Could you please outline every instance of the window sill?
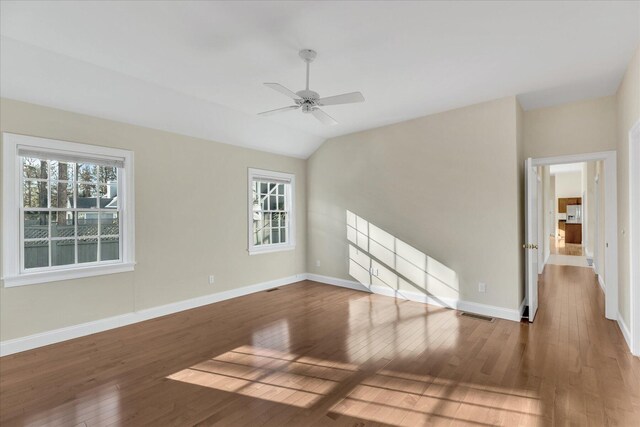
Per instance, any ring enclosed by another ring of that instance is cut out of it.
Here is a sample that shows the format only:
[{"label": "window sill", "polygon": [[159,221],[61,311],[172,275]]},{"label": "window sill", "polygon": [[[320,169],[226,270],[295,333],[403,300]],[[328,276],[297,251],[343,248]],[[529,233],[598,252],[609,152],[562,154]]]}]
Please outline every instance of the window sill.
[{"label": "window sill", "polygon": [[272,253],[277,252],[290,251],[295,249],[295,245],[291,244],[285,245],[270,245],[262,247],[253,247],[248,250],[249,255],[256,255],[266,253]]},{"label": "window sill", "polygon": [[79,267],[62,270],[20,274],[20,275],[4,277],[3,279],[5,288],[34,284],[68,280],[87,277],[103,275],[134,271],[135,262],[128,263],[121,263],[87,267]]}]

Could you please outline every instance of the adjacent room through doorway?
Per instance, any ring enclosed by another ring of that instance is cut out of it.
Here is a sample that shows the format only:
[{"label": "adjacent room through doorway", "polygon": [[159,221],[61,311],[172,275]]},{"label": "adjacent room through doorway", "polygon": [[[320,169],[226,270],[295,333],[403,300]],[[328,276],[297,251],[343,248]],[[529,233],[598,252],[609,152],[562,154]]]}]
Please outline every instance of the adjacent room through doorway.
[{"label": "adjacent room through doorway", "polygon": [[602,161],[595,161],[539,166],[540,183],[539,222],[540,241],[542,245],[539,255],[540,273],[546,264],[557,265],[568,265],[595,268],[596,257],[603,252],[598,246],[598,242],[603,242],[601,225],[604,214],[604,208],[602,194],[604,182],[601,177]]}]

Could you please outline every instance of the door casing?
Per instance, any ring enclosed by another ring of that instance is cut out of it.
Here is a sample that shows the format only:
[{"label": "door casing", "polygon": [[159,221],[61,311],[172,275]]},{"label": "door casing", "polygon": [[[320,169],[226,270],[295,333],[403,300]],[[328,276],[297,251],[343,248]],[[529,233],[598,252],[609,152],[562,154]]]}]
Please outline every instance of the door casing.
[{"label": "door casing", "polygon": [[605,189],[604,194],[605,216],[604,224],[605,230],[605,251],[604,255],[605,275],[604,279],[605,293],[605,317],[612,320],[618,320],[618,243],[617,226],[618,222],[617,213],[617,158],[615,150],[553,157],[535,158],[531,160],[532,167],[559,164],[575,163],[604,160],[604,171]]}]

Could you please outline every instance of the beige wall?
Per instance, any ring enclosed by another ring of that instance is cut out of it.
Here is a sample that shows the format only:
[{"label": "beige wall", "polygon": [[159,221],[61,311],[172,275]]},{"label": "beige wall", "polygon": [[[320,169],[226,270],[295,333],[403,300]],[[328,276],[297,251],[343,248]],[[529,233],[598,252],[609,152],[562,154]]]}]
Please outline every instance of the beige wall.
[{"label": "beige wall", "polygon": [[[395,246],[413,260],[418,260],[429,274],[410,271],[412,283],[399,282],[392,271],[404,273],[391,257],[385,270],[387,285],[411,292],[426,292],[437,297],[448,297],[514,309],[518,308],[522,297],[521,278],[519,262],[520,242],[518,170],[516,100],[510,97],[328,140],[308,161],[308,264],[310,272],[350,280],[369,280],[365,269],[353,270],[353,263],[368,263],[367,257],[377,251],[385,258],[385,248]],[[351,243],[347,234],[350,229],[353,235],[366,240],[366,230],[371,230],[381,242],[367,250],[356,251],[358,244]],[[358,216],[360,234],[349,227],[347,220],[348,210]],[[478,293],[478,281],[487,283],[487,293]]]},{"label": "beige wall", "polygon": [[[135,156],[136,234],[136,268],[134,272],[67,281],[0,289],[0,339],[5,340],[156,306],[306,272],[306,161],[173,134],[10,100],[2,99],[0,113],[2,131],[134,150]],[[247,249],[247,167],[252,167],[294,173],[296,177],[297,247],[294,251],[248,256]],[[215,275],[216,283],[209,286],[207,278],[210,273]]]},{"label": "beige wall", "polygon": [[537,158],[604,151],[616,149],[616,96],[595,99],[528,111],[524,112],[524,151],[525,157]]},{"label": "beige wall", "polygon": [[556,174],[556,200],[560,198],[569,198],[582,197],[582,172],[578,171],[574,172],[564,172]]},{"label": "beige wall", "polygon": [[518,274],[519,286],[518,301],[522,301],[525,296],[525,251],[521,249],[526,240],[525,219],[524,211],[525,209],[525,194],[524,179],[525,167],[524,163],[526,158],[524,148],[524,111],[516,99],[515,105],[516,111],[516,145],[517,167],[517,206],[516,210],[518,230]]},{"label": "beige wall", "polygon": [[630,249],[628,232],[629,228],[629,144],[628,132],[640,118],[640,47],[636,52],[627,69],[616,96],[618,116],[617,127],[617,146],[618,224],[619,232],[618,236],[619,270],[619,309],[626,326],[631,327],[630,318],[630,263],[629,257]]}]

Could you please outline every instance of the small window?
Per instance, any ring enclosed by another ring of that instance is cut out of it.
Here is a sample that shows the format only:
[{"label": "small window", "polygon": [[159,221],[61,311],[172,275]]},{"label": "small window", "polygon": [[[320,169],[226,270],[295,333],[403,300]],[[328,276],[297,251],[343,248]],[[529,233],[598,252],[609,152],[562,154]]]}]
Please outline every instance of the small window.
[{"label": "small window", "polygon": [[248,249],[250,254],[295,249],[295,214],[293,209],[294,203],[294,175],[290,174],[253,169],[249,169],[249,210],[248,214],[249,220],[249,238]]},{"label": "small window", "polygon": [[3,137],[4,145],[4,178],[5,183],[3,240],[5,261],[5,286],[12,286],[133,270],[133,194],[132,179],[133,157],[130,151],[4,133]]}]

